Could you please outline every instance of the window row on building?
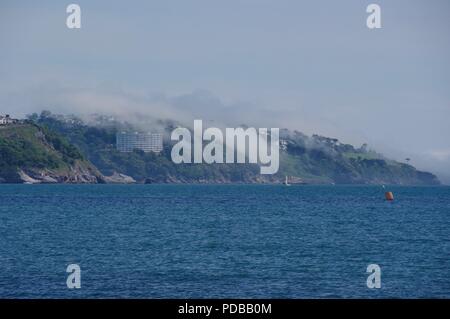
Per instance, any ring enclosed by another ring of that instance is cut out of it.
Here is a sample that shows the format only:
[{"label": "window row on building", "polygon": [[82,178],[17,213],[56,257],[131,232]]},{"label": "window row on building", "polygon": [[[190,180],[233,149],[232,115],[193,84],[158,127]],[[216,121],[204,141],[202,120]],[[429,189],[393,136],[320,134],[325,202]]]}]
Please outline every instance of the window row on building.
[{"label": "window row on building", "polygon": [[153,152],[158,153],[163,150],[163,137],[161,133],[151,133],[129,132],[120,132],[116,134],[116,148],[121,152],[131,152],[136,149],[141,150],[145,152]]}]

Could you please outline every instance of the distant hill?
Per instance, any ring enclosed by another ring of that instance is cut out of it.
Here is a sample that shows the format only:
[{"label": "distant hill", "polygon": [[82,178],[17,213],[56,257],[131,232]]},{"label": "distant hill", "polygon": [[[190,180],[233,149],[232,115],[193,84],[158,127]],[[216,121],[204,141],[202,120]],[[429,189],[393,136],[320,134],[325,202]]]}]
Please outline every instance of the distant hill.
[{"label": "distant hill", "polygon": [[0,126],[0,182],[7,183],[95,183],[104,182],[102,174],[89,162],[84,157],[77,148],[57,133],[47,128],[31,123],[23,123],[4,126]]},{"label": "distant hill", "polygon": [[[351,145],[341,143],[336,139],[314,135],[310,137],[296,131],[281,130],[280,135],[282,148],[280,152],[280,169],[276,175],[260,175],[258,164],[174,164],[170,157],[171,144],[168,140],[161,154],[147,153],[136,151],[129,153],[120,153],[115,148],[115,135],[118,130],[132,129],[133,125],[116,121],[110,117],[97,117],[94,125],[88,125],[75,116],[54,115],[47,111],[39,115],[35,114],[29,117],[35,123],[63,136],[78,148],[85,158],[94,164],[102,174],[116,178],[123,175],[129,176],[137,182],[158,183],[281,183],[288,175],[290,183],[327,184],[386,184],[409,185],[436,185],[440,184],[436,176],[430,173],[416,170],[413,166],[388,159],[382,155],[368,149],[367,145],[357,148]],[[157,123],[164,127],[168,136],[175,123],[169,121]]]},{"label": "distant hill", "polygon": [[388,159],[381,154],[369,149],[365,143],[360,149],[348,144],[341,143],[336,139],[315,135],[309,137],[299,132],[290,132],[285,129],[282,135],[286,145],[285,152],[283,152],[280,167],[284,167],[281,174],[299,176],[314,183],[320,182],[341,184],[385,184],[408,185],[436,185],[441,184],[436,176],[428,172],[418,171],[411,165]]}]

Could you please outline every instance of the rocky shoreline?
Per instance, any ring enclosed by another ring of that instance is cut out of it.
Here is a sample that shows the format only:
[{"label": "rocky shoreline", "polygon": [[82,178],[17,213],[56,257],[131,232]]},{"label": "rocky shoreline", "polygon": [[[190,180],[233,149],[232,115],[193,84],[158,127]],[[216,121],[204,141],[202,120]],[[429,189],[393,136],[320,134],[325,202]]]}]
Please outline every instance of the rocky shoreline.
[{"label": "rocky shoreline", "polygon": [[20,168],[16,171],[0,178],[0,183],[34,184],[102,184],[106,183],[105,177],[95,169],[83,163],[76,163],[75,165],[71,166],[67,169],[61,171],[46,169],[24,169]]}]

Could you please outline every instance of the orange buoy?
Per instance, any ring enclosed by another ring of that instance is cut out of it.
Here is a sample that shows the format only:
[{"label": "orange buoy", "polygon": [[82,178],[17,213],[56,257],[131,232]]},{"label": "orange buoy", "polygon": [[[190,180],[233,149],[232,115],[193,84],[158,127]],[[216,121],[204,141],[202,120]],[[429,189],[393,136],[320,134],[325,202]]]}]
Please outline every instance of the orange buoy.
[{"label": "orange buoy", "polygon": [[395,200],[394,199],[394,196],[392,192],[385,192],[385,196],[386,200],[391,201]]}]

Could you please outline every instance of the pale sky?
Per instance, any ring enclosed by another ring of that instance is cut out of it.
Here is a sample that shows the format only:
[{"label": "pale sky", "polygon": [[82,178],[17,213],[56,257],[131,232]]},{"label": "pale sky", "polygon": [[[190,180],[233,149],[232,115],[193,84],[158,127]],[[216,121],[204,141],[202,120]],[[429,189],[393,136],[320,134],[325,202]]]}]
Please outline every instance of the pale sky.
[{"label": "pale sky", "polygon": [[[138,112],[150,114],[156,117],[193,118],[231,123],[297,129],[308,134],[316,133],[338,138],[342,141],[359,145],[365,142],[377,150],[400,161],[409,156],[416,167],[434,172],[444,181],[450,182],[450,0],[342,1],[231,0],[127,1],[0,1],[0,113],[9,113],[17,117],[46,108],[58,113],[76,113],[109,112],[115,114]],[[374,2],[381,6],[382,29],[371,30],[366,27],[366,6]],[[77,2],[81,8],[81,30],[71,30],[66,27],[66,5]]]}]

